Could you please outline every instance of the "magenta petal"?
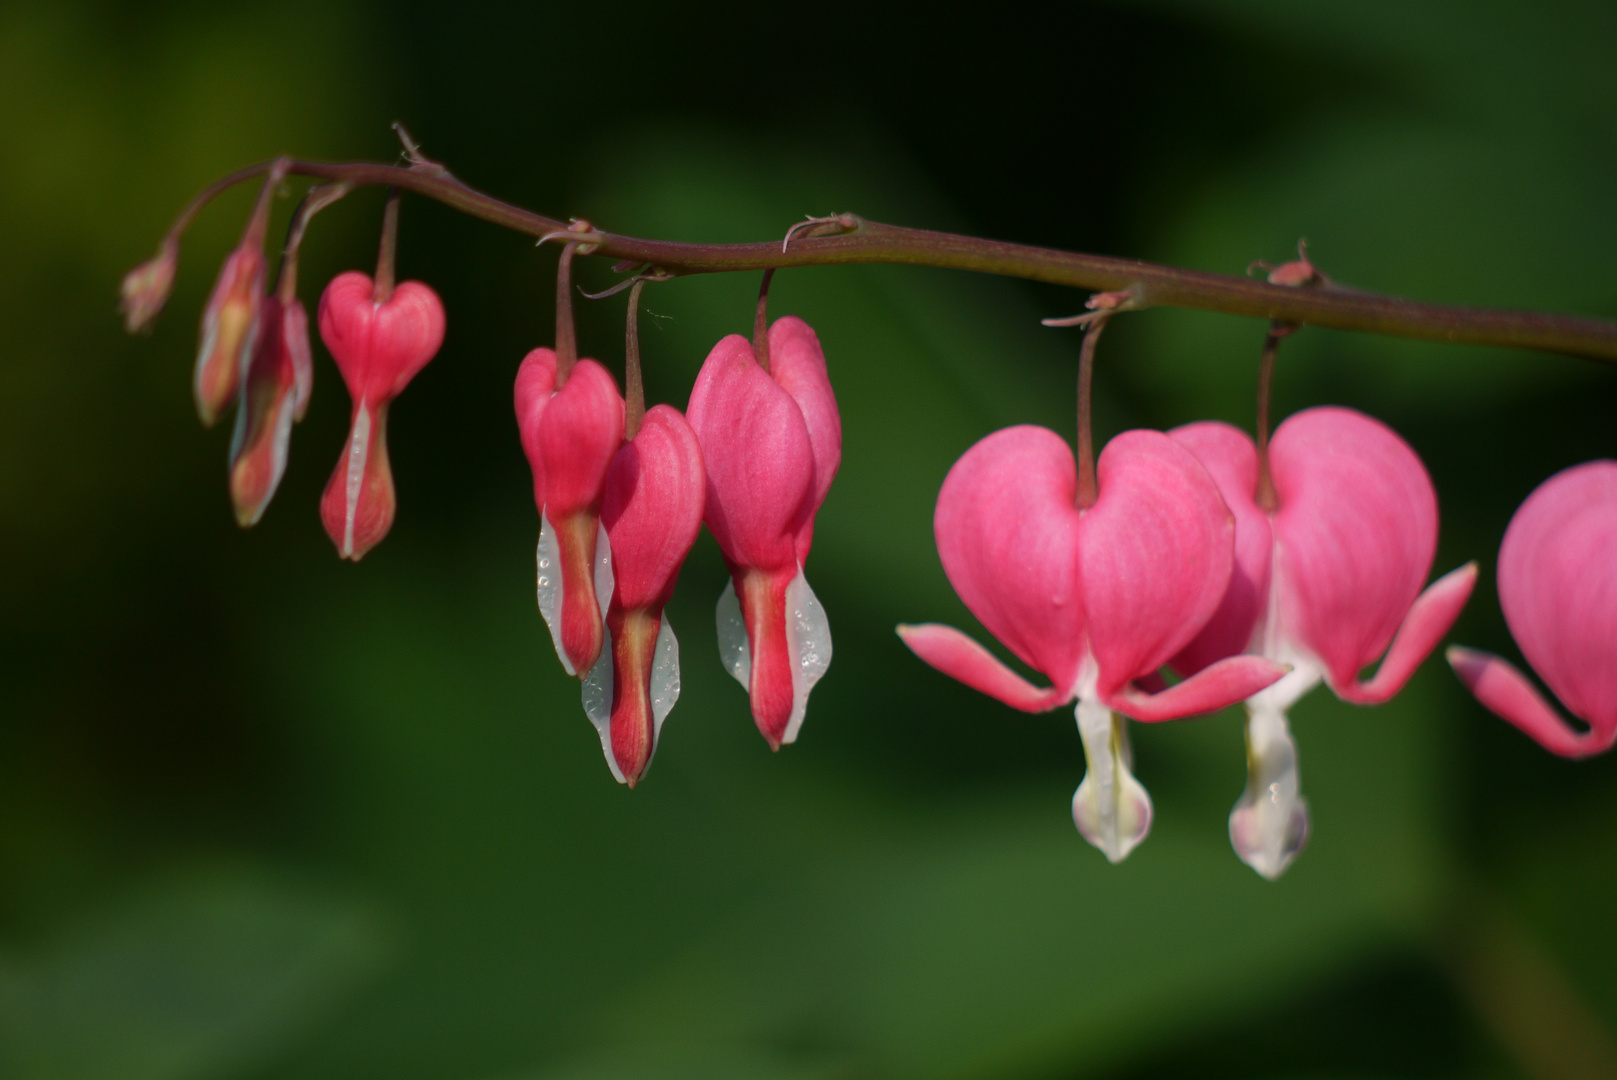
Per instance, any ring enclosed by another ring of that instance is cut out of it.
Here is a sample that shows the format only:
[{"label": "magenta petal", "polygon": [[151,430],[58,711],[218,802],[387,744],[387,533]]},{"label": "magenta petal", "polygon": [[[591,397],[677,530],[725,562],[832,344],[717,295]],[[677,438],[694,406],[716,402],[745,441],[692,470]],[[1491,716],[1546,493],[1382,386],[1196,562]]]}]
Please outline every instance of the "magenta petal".
[{"label": "magenta petal", "polygon": [[705,500],[705,475],[701,451],[695,434],[677,409],[659,404],[646,413],[639,433],[617,451],[607,473],[600,517],[609,535],[615,582],[614,606],[625,611],[644,609],[659,617],[672,592],[680,568],[699,531]]},{"label": "magenta petal", "polygon": [[1255,446],[1245,432],[1223,422],[1207,421],[1182,426],[1169,432],[1169,436],[1194,454],[1212,477],[1235,520],[1234,564],[1227,589],[1216,611],[1196,637],[1169,661],[1182,674],[1190,675],[1216,661],[1248,650],[1267,603],[1274,538],[1268,517],[1254,502],[1260,467]]},{"label": "magenta petal", "polygon": [[1079,568],[1080,515],[1075,505],[1076,467],[1067,443],[1048,429],[1023,425],[996,431],[974,445],[951,467],[940,492],[933,524],[943,568],[960,598],[985,627],[1020,659],[1047,676],[1069,697],[1086,650],[1084,598]]},{"label": "magenta petal", "polygon": [[557,524],[570,514],[598,509],[608,465],[624,439],[624,404],[612,377],[596,360],[582,359],[575,364],[566,383],[545,406],[537,425],[536,442],[545,483],[544,511]]},{"label": "magenta petal", "polygon": [[800,317],[788,316],[776,321],[768,331],[771,373],[774,380],[798,403],[808,432],[814,464],[814,477],[796,540],[797,556],[800,563],[806,561],[811,543],[814,515],[824,500],[840,465],[842,436],[839,412],[829,378],[823,351],[813,330]]},{"label": "magenta petal", "polygon": [[1079,536],[1091,648],[1099,667],[1098,694],[1107,701],[1136,676],[1157,669],[1191,640],[1219,606],[1231,575],[1234,522],[1208,473],[1189,451],[1158,431],[1124,431],[1108,443],[1097,462],[1098,502],[1082,516]]},{"label": "magenta petal", "polygon": [[1435,552],[1438,522],[1436,495],[1423,465],[1412,449],[1387,426],[1354,410],[1321,406],[1295,414],[1279,426],[1271,446],[1271,466],[1279,504],[1273,523],[1281,561],[1275,572],[1281,589],[1282,617],[1288,632],[1323,662],[1333,687],[1349,686],[1361,669],[1385,651],[1423,585]]},{"label": "magenta petal", "polygon": [[1482,704],[1551,752],[1564,757],[1577,759],[1604,752],[1617,740],[1617,725],[1580,734],[1573,731],[1518,669],[1498,656],[1452,645],[1445,655],[1456,673]]},{"label": "magenta petal", "polygon": [[1380,704],[1394,696],[1452,626],[1469,598],[1477,577],[1477,565],[1473,562],[1452,571],[1428,587],[1412,605],[1374,677],[1367,681],[1355,681],[1340,685],[1332,682],[1332,688],[1342,699],[1360,704]]},{"label": "magenta petal", "polygon": [[1034,686],[1006,666],[979,643],[955,628],[939,624],[899,625],[897,632],[907,646],[921,659],[939,671],[1014,708],[1028,712],[1043,712],[1065,703],[1072,695],[1054,687],[1045,689]]},{"label": "magenta petal", "polygon": [[690,398],[687,417],[700,442],[707,471],[705,521],[732,566],[758,567],[776,571],[794,568],[798,561],[795,540],[815,477],[813,449],[803,413],[795,400],[757,364],[750,342],[738,335],[727,336],[713,348],[699,373]]},{"label": "magenta petal", "polygon": [[1587,722],[1608,741],[1617,730],[1617,461],[1600,460],[1569,468],[1542,483],[1528,498],[1513,517],[1502,542],[1498,565],[1499,597],[1506,621],[1526,660],[1572,713]]},{"label": "magenta petal", "polygon": [[555,391],[556,355],[550,348],[536,348],[529,353],[520,364],[514,387],[514,402],[520,440],[534,477],[534,494],[536,506],[543,510],[545,498],[544,465],[540,452],[538,435],[541,417]]},{"label": "magenta petal", "polygon": [[1285,675],[1291,668],[1257,656],[1242,655],[1229,657],[1214,663],[1175,685],[1157,693],[1147,694],[1129,685],[1107,700],[1107,704],[1135,720],[1146,722],[1159,722],[1216,711],[1241,701],[1267,688]]}]

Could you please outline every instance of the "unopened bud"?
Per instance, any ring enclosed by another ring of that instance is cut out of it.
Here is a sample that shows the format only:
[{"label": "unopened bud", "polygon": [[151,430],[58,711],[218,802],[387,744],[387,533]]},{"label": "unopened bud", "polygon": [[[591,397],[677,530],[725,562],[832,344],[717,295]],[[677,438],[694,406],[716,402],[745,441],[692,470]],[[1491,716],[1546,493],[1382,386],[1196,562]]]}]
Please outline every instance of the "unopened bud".
[{"label": "unopened bud", "polygon": [[225,407],[236,395],[243,373],[251,360],[263,295],[264,259],[259,250],[244,243],[227,257],[203,314],[201,329],[201,340],[194,378],[194,391],[199,414],[205,426],[212,426]]},{"label": "unopened bud", "polygon": [[126,330],[131,333],[147,331],[166,303],[176,271],[179,244],[172,238],[167,238],[154,257],[131,270],[122,280],[120,308],[125,318]]},{"label": "unopened bud", "polygon": [[303,348],[307,354],[306,321],[301,304],[296,300],[284,307],[275,296],[264,297],[261,319],[262,328],[241,388],[231,451],[230,490],[238,523],[247,528],[258,521],[279,484],[285,469],[292,423],[296,412],[298,383],[293,340],[300,331],[305,337]]}]

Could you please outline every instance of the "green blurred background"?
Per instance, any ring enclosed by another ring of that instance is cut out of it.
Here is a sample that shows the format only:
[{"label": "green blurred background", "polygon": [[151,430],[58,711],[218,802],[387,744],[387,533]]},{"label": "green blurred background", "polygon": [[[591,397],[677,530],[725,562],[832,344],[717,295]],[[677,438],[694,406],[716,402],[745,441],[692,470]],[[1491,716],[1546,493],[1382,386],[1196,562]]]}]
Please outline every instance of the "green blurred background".
[{"label": "green blurred background", "polygon": [[[401,506],[392,536],[358,567],[335,559],[315,506],[345,434],[347,398],[320,348],[315,397],[277,500],[254,531],[234,527],[224,483],[228,430],[200,430],[188,390],[197,313],[252,198],[236,191],[204,215],[185,243],[176,291],[152,338],[122,336],[115,288],[197,187],[270,154],[392,160],[394,119],[469,183],[535,209],[662,237],[721,240],[775,237],[802,214],[837,212],[1238,273],[1254,258],[1285,259],[1300,236],[1337,280],[1415,297],[1617,315],[1617,9],[1608,3],[1078,4],[903,15],[871,5],[444,5],[333,0],[234,4],[11,1],[0,11],[0,1075],[16,1080],[726,1078],[1595,1077],[1611,1066],[1617,1007],[1617,760],[1559,762],[1481,710],[1435,661],[1390,706],[1358,710],[1317,691],[1293,715],[1316,835],[1283,881],[1263,882],[1229,851],[1225,819],[1245,780],[1239,714],[1136,730],[1139,774],[1158,802],[1155,835],[1118,868],[1076,836],[1067,809],[1083,763],[1070,714],[1024,717],[924,669],[891,633],[903,619],[974,625],[946,584],[931,544],[930,509],[948,465],[990,429],[1027,420],[1070,434],[1076,336],[1036,320],[1080,309],[1079,293],[900,267],[783,272],[772,309],[807,317],[824,341],[843,413],[846,455],[807,570],[834,626],[837,654],[797,746],[770,755],[711,641],[723,565],[704,535],[668,614],[684,640],[684,691],[646,784],[631,793],[613,783],[532,601],[536,516],[508,402],[517,360],[551,336],[553,252],[415,198],[404,203],[400,270],[438,288],[450,314],[444,350],[394,407],[391,447]],[[1445,513],[1436,573],[1476,557],[1485,574],[1454,639],[1516,656],[1497,609],[1491,569],[1508,515],[1552,471],[1617,451],[1617,372],[1589,362],[1308,331],[1281,350],[1279,412],[1330,401],[1365,409],[1399,428],[1429,464]],[[1250,427],[1258,322],[1160,310],[1118,321],[1102,346],[1097,422],[1103,432],[1217,416]],[[750,322],[751,275],[652,286],[644,334],[650,398],[680,404],[709,345]],[[366,191],[322,215],[305,245],[305,302],[335,271],[371,267],[381,197]],[[621,364],[621,299],[581,305],[584,350]]]}]

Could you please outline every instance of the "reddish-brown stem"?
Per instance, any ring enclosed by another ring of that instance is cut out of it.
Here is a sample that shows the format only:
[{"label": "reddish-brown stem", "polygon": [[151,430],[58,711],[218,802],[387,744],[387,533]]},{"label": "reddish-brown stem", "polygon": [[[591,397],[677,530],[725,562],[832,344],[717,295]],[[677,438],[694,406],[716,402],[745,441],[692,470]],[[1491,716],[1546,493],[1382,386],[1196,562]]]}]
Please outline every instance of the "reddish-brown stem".
[{"label": "reddish-brown stem", "polygon": [[1092,383],[1095,349],[1100,335],[1109,319],[1109,315],[1101,315],[1086,325],[1080,352],[1078,380],[1078,417],[1077,456],[1078,470],[1076,504],[1080,510],[1093,506],[1099,496],[1093,447],[1092,418]]},{"label": "reddish-brown stem", "polygon": [[377,266],[374,282],[374,303],[385,304],[391,299],[396,283],[395,271],[400,193],[396,187],[390,190],[384,211]]},{"label": "reddish-brown stem", "polygon": [[640,295],[646,279],[637,277],[630,289],[628,298],[625,349],[625,440],[632,440],[638,434],[645,412],[645,406],[638,333],[638,311]]},{"label": "reddish-brown stem", "polygon": [[[1163,266],[1135,260],[1068,252],[884,224],[847,214],[848,227],[837,235],[794,237],[786,252],[778,241],[738,244],[681,243],[597,233],[592,252],[619,261],[656,265],[673,275],[833,264],[896,264],[933,266],[1012,276],[1091,290],[1130,290],[1138,307],[1171,306],[1416,339],[1533,350],[1617,362],[1617,321],[1566,315],[1414,302],[1329,284],[1303,290],[1240,277]],[[563,222],[510,205],[469,187],[439,166],[290,161],[288,173],[353,184],[396,186],[436,200],[472,216],[537,237],[568,228]],[[170,235],[176,235],[209,198],[233,184],[265,172],[271,163],[262,163],[228,176],[192,201]]]},{"label": "reddish-brown stem", "polygon": [[768,327],[767,306],[768,296],[775,268],[769,268],[764,271],[756,306],[753,336],[753,346],[755,355],[759,364],[767,374],[770,370],[770,361],[768,343]]},{"label": "reddish-brown stem", "polygon": [[283,304],[289,304],[296,298],[299,251],[308,223],[316,213],[348,194],[348,184],[337,183],[310,187],[293,214],[282,252],[282,258],[278,269],[276,295]]},{"label": "reddish-brown stem", "polygon": [[571,274],[573,257],[579,244],[571,241],[564,246],[558,261],[556,296],[557,307],[555,324],[557,365],[555,386],[558,391],[564,386],[577,359],[577,343],[571,296],[572,289]]},{"label": "reddish-brown stem", "polygon": [[1278,346],[1282,338],[1289,335],[1295,327],[1288,324],[1272,323],[1267,332],[1261,353],[1257,395],[1257,414],[1256,421],[1258,465],[1259,469],[1255,499],[1257,506],[1267,514],[1277,510],[1278,502],[1271,475],[1269,452],[1271,389]]}]

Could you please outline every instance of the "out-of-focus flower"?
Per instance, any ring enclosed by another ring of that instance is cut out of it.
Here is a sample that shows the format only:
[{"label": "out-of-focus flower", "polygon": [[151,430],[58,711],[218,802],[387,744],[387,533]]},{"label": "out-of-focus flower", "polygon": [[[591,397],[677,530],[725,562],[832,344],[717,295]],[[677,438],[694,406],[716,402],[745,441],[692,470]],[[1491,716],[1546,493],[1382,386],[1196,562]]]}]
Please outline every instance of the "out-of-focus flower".
[{"label": "out-of-focus flower", "polygon": [[230,457],[230,490],[238,523],[245,527],[257,523],[284,474],[292,424],[300,412],[300,391],[306,402],[309,355],[307,318],[302,303],[295,298],[285,304],[274,294],[262,300],[261,325],[251,361],[241,385]]}]

